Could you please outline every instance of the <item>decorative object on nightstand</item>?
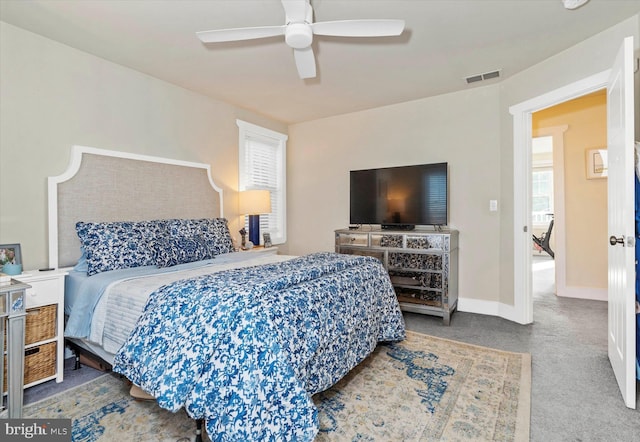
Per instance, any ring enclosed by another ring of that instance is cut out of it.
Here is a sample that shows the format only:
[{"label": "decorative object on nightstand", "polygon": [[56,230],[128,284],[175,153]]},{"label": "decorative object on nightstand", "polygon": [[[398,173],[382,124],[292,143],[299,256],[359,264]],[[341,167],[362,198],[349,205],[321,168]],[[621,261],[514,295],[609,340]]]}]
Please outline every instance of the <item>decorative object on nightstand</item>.
[{"label": "decorative object on nightstand", "polygon": [[247,190],[240,192],[239,200],[239,213],[249,215],[249,240],[256,246],[260,244],[260,214],[267,214],[271,212],[270,190]]},{"label": "decorative object on nightstand", "polygon": [[264,242],[264,247],[267,248],[271,247],[272,245],[271,236],[270,238],[270,233],[265,233],[263,234]]},{"label": "decorative object on nightstand", "polygon": [[247,232],[245,228],[243,227],[239,232],[241,236],[241,249],[246,249],[246,238]]},{"label": "decorative object on nightstand", "polygon": [[1,272],[7,275],[18,275],[22,273],[22,261],[20,244],[5,244],[0,246],[0,272]]}]

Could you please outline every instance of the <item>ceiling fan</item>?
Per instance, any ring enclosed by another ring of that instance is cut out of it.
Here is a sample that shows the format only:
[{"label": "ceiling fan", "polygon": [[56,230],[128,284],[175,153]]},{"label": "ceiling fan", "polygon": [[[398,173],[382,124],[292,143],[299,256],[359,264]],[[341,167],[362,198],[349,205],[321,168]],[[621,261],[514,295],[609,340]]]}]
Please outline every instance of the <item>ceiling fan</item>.
[{"label": "ceiling fan", "polygon": [[286,44],[293,49],[296,66],[301,79],[316,77],[316,67],[314,55],[311,46],[314,35],[350,37],[371,37],[394,36],[400,35],[404,28],[404,20],[369,19],[313,22],[313,10],[309,0],[282,0],[286,18],[286,24],[274,26],[251,27],[204,31],[195,33],[203,43],[214,43],[256,39],[284,35]]}]

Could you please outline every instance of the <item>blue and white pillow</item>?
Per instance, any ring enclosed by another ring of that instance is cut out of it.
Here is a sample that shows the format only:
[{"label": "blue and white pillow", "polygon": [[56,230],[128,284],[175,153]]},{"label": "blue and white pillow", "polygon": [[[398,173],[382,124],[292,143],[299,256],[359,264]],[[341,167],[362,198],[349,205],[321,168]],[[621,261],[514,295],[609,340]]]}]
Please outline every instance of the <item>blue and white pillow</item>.
[{"label": "blue and white pillow", "polygon": [[87,275],[92,275],[106,271],[151,265],[155,265],[155,256],[153,244],[163,229],[165,221],[150,221],[128,222],[107,222],[103,223],[81,222],[76,223],[76,231],[81,242],[81,246],[86,254],[87,266]]},{"label": "blue and white pillow", "polygon": [[227,220],[223,218],[214,218],[212,219],[174,219],[165,221],[164,234],[154,242],[156,262],[157,267],[165,267],[212,258],[222,253],[234,252],[232,239],[228,227]]},{"label": "blue and white pillow", "polygon": [[216,255],[235,251],[226,218],[213,218],[211,219],[180,219],[126,222],[106,222],[102,223],[78,222],[76,228],[86,262],[86,270],[88,276],[106,271],[152,265],[164,267],[212,258]]},{"label": "blue and white pillow", "polygon": [[154,243],[156,253],[155,258],[155,262],[158,267],[169,267],[181,264],[214,258],[214,254],[200,234],[190,236],[178,235],[176,236],[168,236],[160,238]]}]

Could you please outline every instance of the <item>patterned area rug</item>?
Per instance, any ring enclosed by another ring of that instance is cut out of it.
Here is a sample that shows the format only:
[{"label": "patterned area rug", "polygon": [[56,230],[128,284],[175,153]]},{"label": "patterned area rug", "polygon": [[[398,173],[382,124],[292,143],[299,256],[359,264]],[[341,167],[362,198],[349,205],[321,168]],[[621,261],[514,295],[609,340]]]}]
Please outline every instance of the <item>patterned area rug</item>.
[{"label": "patterned area rug", "polygon": [[[490,441],[525,441],[529,439],[531,372],[530,354],[511,353],[408,332],[406,340],[398,344],[378,346],[375,352],[332,388],[313,397],[319,410],[320,430],[316,441]],[[147,440],[161,441],[194,440],[195,425],[182,410],[174,414],[160,408],[153,402],[134,401],[129,394],[129,387],[118,377],[108,374],[88,383],[25,407],[24,417],[45,418],[73,418],[73,441],[104,441]]]}]

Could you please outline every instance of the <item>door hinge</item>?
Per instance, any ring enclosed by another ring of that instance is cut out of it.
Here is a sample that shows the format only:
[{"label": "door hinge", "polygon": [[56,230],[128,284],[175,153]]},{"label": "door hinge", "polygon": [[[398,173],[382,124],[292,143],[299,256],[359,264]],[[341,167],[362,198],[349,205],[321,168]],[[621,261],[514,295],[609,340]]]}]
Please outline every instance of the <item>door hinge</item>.
[{"label": "door hinge", "polygon": [[523,228],[523,232],[527,233],[528,231],[528,226],[525,225]]}]

